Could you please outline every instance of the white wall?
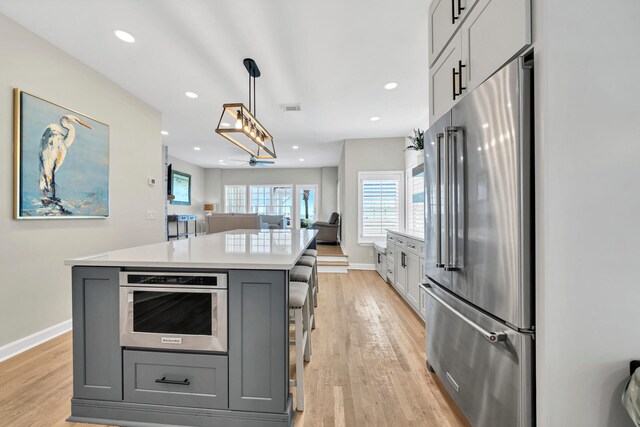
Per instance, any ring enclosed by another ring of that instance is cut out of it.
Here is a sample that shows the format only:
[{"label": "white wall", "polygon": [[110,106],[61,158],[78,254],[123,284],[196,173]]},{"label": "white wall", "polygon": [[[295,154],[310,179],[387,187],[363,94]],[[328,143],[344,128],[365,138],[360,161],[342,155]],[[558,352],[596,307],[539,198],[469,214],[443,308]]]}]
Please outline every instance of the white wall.
[{"label": "white wall", "polygon": [[[62,263],[66,258],[163,240],[164,185],[158,184],[154,187],[147,186],[147,177],[155,177],[160,184],[163,180],[160,130],[161,114],[93,70],[6,18],[0,14],[0,128],[0,234],[2,241],[0,248],[0,346],[67,320],[71,318],[71,270]],[[12,149],[12,90],[17,87],[110,124],[110,215],[109,219],[17,220],[12,219],[13,154]],[[156,221],[145,220],[147,210],[156,210]]]},{"label": "white wall", "polygon": [[205,169],[205,197],[207,201],[215,204],[218,211],[219,212],[223,210],[224,200],[224,194],[222,186],[222,169],[213,168]]},{"label": "white wall", "polygon": [[350,264],[373,264],[373,245],[358,245],[358,171],[404,171],[404,151],[405,137],[396,138],[363,139],[345,140],[343,155],[338,168],[340,177],[344,172],[344,178],[341,178],[343,195],[342,200],[342,244],[348,256]]},{"label": "white wall", "polygon": [[204,203],[207,201],[205,188],[206,184],[205,175],[205,169],[201,167],[172,156],[168,156],[168,163],[172,165],[172,170],[186,173],[191,175],[191,205],[178,205],[168,204],[167,209],[169,215],[176,214],[194,214],[202,217],[204,214]]},{"label": "white wall", "polygon": [[640,2],[633,0],[596,1],[564,0],[535,0],[536,76],[537,242],[537,397],[539,426],[632,427],[619,399],[631,359],[640,359],[640,226],[640,197],[637,186],[640,181],[640,82],[635,73],[640,67],[639,43],[640,39]]},{"label": "white wall", "polygon": [[337,193],[338,171],[338,167],[323,167],[321,170],[321,208],[318,219],[321,221],[326,221],[332,213],[337,211]]}]

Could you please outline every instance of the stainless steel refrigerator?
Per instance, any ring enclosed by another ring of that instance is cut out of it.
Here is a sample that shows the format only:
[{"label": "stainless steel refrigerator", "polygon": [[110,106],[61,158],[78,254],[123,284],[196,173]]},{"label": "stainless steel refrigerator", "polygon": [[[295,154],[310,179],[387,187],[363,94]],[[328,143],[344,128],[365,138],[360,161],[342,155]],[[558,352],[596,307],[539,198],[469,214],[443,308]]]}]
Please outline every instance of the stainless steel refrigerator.
[{"label": "stainless steel refrigerator", "polygon": [[426,340],[427,366],[434,371],[471,424],[476,427],[535,426],[534,383],[533,169],[532,130],[532,61],[521,57],[511,62],[466,96],[430,128],[425,136],[425,234]]}]

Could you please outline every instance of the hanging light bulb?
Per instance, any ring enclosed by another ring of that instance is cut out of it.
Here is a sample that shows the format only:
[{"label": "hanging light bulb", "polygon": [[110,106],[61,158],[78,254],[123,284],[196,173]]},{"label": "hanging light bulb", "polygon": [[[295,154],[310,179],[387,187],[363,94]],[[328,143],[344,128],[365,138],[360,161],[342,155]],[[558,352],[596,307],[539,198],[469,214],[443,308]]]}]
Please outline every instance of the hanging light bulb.
[{"label": "hanging light bulb", "polygon": [[250,134],[252,138],[255,138],[256,136],[256,128],[254,124],[252,124]]},{"label": "hanging light bulb", "polygon": [[259,131],[257,135],[257,141],[261,146],[263,143],[263,141],[264,137],[262,131]]},{"label": "hanging light bulb", "polygon": [[243,125],[243,119],[241,110],[238,110],[237,113],[237,120],[235,126],[236,129],[242,129]]},{"label": "hanging light bulb", "polygon": [[244,119],[244,129],[245,133],[249,134],[248,133],[250,132],[249,121],[246,119]]}]

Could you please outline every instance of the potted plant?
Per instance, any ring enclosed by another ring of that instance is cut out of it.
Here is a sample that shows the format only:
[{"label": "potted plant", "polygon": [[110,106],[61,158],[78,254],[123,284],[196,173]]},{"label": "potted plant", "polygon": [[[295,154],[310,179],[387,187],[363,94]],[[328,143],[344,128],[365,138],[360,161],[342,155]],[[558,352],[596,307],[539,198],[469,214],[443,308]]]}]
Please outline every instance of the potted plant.
[{"label": "potted plant", "polygon": [[417,154],[418,164],[421,164],[423,161],[423,155],[422,151],[424,150],[424,131],[419,128],[413,130],[414,134],[413,136],[408,136],[408,138],[411,142],[411,145],[407,146],[404,150],[412,150],[418,152]]},{"label": "potted plant", "polygon": [[414,136],[408,136],[408,138],[411,142],[411,145],[410,145],[405,148],[409,150],[420,151],[424,149],[424,131],[418,128],[413,130],[414,134]]}]

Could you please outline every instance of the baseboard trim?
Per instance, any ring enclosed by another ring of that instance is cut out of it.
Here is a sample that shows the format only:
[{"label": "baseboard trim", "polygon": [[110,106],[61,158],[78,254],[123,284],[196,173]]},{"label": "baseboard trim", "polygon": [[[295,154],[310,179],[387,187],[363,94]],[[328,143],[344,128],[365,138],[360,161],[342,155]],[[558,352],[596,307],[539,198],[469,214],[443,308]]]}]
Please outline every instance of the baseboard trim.
[{"label": "baseboard trim", "polygon": [[72,320],[70,319],[43,330],[0,347],[0,363],[56,337],[72,329]]},{"label": "baseboard trim", "polygon": [[373,263],[369,264],[365,263],[350,263],[348,267],[348,269],[359,270],[376,270],[375,266]]}]

